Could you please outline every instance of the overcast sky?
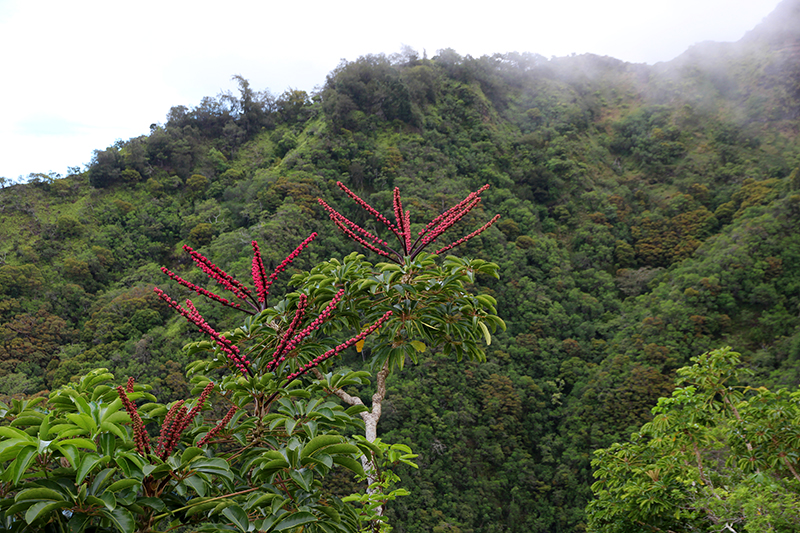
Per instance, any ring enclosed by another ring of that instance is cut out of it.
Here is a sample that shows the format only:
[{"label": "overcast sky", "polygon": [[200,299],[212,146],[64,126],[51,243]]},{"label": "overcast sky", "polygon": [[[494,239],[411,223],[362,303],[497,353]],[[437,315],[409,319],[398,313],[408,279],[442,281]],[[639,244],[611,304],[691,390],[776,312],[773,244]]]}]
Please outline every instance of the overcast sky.
[{"label": "overcast sky", "polygon": [[279,94],[291,87],[311,92],[342,59],[352,60],[369,53],[397,53],[404,44],[433,57],[438,49],[452,48],[461,55],[479,56],[513,51],[538,53],[546,57],[591,53],[647,64],[670,60],[700,41],[737,41],[775,8],[779,0],[499,0],[478,3],[409,0],[395,3],[339,0],[297,2],[256,0],[205,1],[140,0],[132,3],[109,0],[0,0],[0,100],[5,107],[0,117],[0,177],[15,179],[33,172],[66,172],[68,167],[85,167],[95,149],[104,149],[116,141],[148,133],[150,124],[163,122],[172,105],[196,106],[202,97],[237,90],[231,75],[239,74],[250,80],[252,88]]}]

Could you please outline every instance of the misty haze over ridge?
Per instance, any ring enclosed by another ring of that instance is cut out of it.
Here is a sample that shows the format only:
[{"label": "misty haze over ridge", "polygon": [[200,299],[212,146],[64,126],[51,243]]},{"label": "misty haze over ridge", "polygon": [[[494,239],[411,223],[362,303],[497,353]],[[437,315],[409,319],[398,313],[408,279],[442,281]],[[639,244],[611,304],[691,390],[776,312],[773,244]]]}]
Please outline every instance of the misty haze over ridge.
[{"label": "misty haze over ridge", "polygon": [[[766,18],[770,20],[771,31],[774,35],[779,30],[785,33],[791,33],[798,23],[797,18],[797,4],[788,0],[781,3],[772,15]],[[74,131],[76,136],[80,134],[80,124],[60,118],[48,126],[51,128],[51,133],[57,133],[61,132],[66,128]],[[660,66],[673,64],[677,60],[689,53],[696,53],[695,48],[702,48],[710,43],[706,42],[690,47],[691,49],[672,60],[656,64]],[[31,122],[26,125],[28,133],[35,131],[34,127],[41,127],[44,115]],[[196,105],[198,101],[175,99],[168,105]],[[160,117],[156,116],[151,116],[149,122],[161,122]],[[99,149],[104,145],[96,145],[94,149]],[[31,168],[30,171],[40,171],[44,169],[35,169]],[[13,179],[15,176],[8,175],[5,177]],[[265,88],[255,83],[253,85],[261,88]],[[792,15],[795,18],[787,17],[787,13]],[[324,80],[320,79],[318,83],[323,83]],[[729,43],[717,43],[723,45],[725,45]],[[758,27],[766,25],[762,23]],[[713,62],[713,58],[707,60]],[[775,15],[780,13],[780,17]],[[533,50],[532,54],[537,54]],[[748,35],[755,32],[751,31]],[[208,93],[209,96],[214,93]]]}]

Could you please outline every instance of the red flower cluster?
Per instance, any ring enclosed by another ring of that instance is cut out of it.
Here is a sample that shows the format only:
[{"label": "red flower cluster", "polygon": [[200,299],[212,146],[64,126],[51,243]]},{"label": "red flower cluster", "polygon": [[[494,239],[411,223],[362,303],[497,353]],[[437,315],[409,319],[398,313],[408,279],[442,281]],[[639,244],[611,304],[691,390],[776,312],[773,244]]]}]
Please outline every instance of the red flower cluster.
[{"label": "red flower cluster", "polygon": [[[202,392],[193,408],[189,411],[184,405],[186,400],[181,400],[172,405],[166,416],[162,426],[155,453],[161,460],[165,460],[172,452],[179,441],[182,433],[201,410],[206,400],[214,387],[214,382],[209,382]],[[146,431],[134,404],[127,396],[127,392],[132,392],[133,378],[128,379],[127,391],[121,385],[117,387],[118,394],[133,423],[134,437],[138,452],[142,455],[151,454],[150,438]]]},{"label": "red flower cluster", "polygon": [[180,436],[189,424],[200,411],[207,398],[210,394],[214,386],[214,382],[209,382],[202,392],[195,405],[191,410],[187,410],[184,405],[185,401],[182,400],[174,404],[170,409],[163,423],[158,443],[156,450],[156,454],[163,460],[167,458],[180,440]]},{"label": "red flower cluster", "polygon": [[206,297],[223,305],[243,311],[249,314],[255,314],[266,309],[269,290],[272,284],[279,274],[285,270],[293,261],[316,237],[318,233],[313,233],[285,258],[269,277],[267,277],[259,247],[256,241],[252,241],[253,255],[251,273],[257,296],[254,298],[252,291],[239,281],[213,263],[203,255],[184,244],[183,249],[189,253],[194,261],[207,275],[233,294],[238,299],[245,300],[252,309],[242,307],[240,303],[233,301],[196,285],[186,280],[164,267],[160,269],[173,280]]},{"label": "red flower cluster", "polygon": [[[412,240],[410,221],[410,211],[403,209],[399,188],[393,190],[393,204],[395,219],[394,224],[340,182],[336,182],[338,186],[364,209],[394,233],[401,243],[402,253],[391,248],[385,241],[346,218],[321,199],[317,199],[331,219],[343,233],[366,248],[401,265],[405,257],[413,258],[473,209],[481,201],[480,194],[489,188],[488,184],[482,187],[478,191],[471,193],[463,200],[434,219]],[[435,252],[439,254],[465,242],[483,232],[501,217],[497,215],[486,224],[476,231]]]},{"label": "red flower cluster", "polygon": [[237,298],[244,299],[251,295],[250,290],[232,276],[221,269],[214,264],[204,256],[185,244],[182,248],[189,253],[197,265],[209,276],[235,295]]},{"label": "red flower cluster", "polygon": [[[186,300],[186,307],[181,306],[156,286],[155,291],[161,299],[214,340],[218,347],[241,372],[253,375],[254,369],[271,372],[276,370],[304,340],[330,318],[343,298],[345,290],[340,289],[317,317],[304,328],[299,330],[307,313],[309,302],[308,295],[300,294],[294,317],[286,330],[282,333],[270,360],[263,364],[260,358],[263,351],[256,358],[257,366],[251,369],[251,363],[232,342],[216,331],[206,322],[190,300]],[[284,271],[318,234],[313,233],[281,262],[271,275],[267,276],[258,244],[253,240],[254,257],[250,266],[255,288],[255,295],[238,281],[191,248],[185,247],[199,266],[210,276],[239,298],[249,302],[256,311],[266,309],[267,297],[271,286],[279,274]],[[359,341],[379,327],[390,315],[390,311],[362,333],[322,355],[285,378],[292,381],[320,363]],[[184,280],[166,269],[162,269],[174,280],[217,302],[254,314],[233,302]],[[164,434],[158,448],[159,454],[170,448],[170,434]],[[168,416],[168,420],[180,416],[180,411]],[[409,216],[405,214],[405,227],[407,229]],[[350,223],[355,228],[359,227]]]},{"label": "red flower cluster", "polygon": [[299,377],[328,359],[360,341],[380,327],[392,315],[392,311],[387,311],[380,319],[356,336],[315,358],[302,367],[297,371],[287,376],[285,381],[288,383]]},{"label": "red flower cluster", "polygon": [[228,424],[237,410],[238,410],[238,407],[232,406],[223,418],[218,422],[216,426],[209,431],[197,444],[198,447],[201,447],[210,441],[224,426]]},{"label": "red flower cluster", "polygon": [[267,298],[270,288],[277,276],[287,268],[293,261],[316,237],[318,233],[314,232],[297,247],[297,248],[284,259],[267,279],[263,261],[256,241],[252,241],[254,253],[252,264],[252,276],[258,295],[258,301],[262,306],[266,305]]},{"label": "red flower cluster", "polygon": [[200,332],[205,333],[211,337],[234,365],[243,373],[249,373],[247,366],[251,363],[240,352],[239,348],[222,335],[217,332],[207,323],[194,306],[191,300],[186,299],[186,304],[189,309],[185,309],[179,304],[173,300],[163,291],[157,287],[153,289],[159,296],[163,300],[171,307],[177,311],[189,321],[197,326]]},{"label": "red flower cluster", "polygon": [[[253,310],[242,307],[238,302],[232,301],[192,283],[163,267],[162,271],[167,274],[170,278],[204,296],[223,305],[243,311],[251,315],[266,309],[269,290],[274,281],[316,237],[318,233],[313,233],[288,255],[278,266],[268,278],[257,241],[251,241],[254,252],[251,271],[257,297],[242,283],[213,263],[203,255],[188,246],[182,247],[187,251],[198,266],[210,277],[216,281],[237,298],[245,300]],[[234,344],[213,329],[202,317],[190,300],[186,300],[187,310],[175,302],[161,289],[154,287],[155,292],[174,309],[198,327],[200,331],[209,335],[232,362],[243,373],[247,373],[249,362]]]},{"label": "red flower cluster", "polygon": [[[143,423],[134,404],[128,397],[125,389],[119,385],[116,389],[123,404],[131,419],[133,429],[134,439],[138,453],[145,456],[151,452],[149,435],[147,433]],[[133,378],[129,378],[128,384],[130,385]]]},{"label": "red flower cluster", "polygon": [[[318,201],[328,213],[331,219],[343,233],[366,248],[371,250],[380,255],[388,258],[394,261],[399,254],[387,245],[389,244],[351,221],[336,211],[322,199],[318,199]],[[388,252],[377,247],[376,245],[382,246],[388,250]],[[370,243],[365,239],[369,239]]]},{"label": "red flower cluster", "polygon": [[328,304],[320,315],[299,333],[295,334],[296,329],[302,321],[307,307],[307,296],[302,293],[298,302],[298,307],[294,318],[281,339],[274,353],[271,361],[267,366],[267,370],[271,371],[278,367],[286,359],[286,355],[299,345],[305,337],[315,330],[319,328],[324,321],[329,317],[337,306],[344,293],[344,289],[340,289]]}]

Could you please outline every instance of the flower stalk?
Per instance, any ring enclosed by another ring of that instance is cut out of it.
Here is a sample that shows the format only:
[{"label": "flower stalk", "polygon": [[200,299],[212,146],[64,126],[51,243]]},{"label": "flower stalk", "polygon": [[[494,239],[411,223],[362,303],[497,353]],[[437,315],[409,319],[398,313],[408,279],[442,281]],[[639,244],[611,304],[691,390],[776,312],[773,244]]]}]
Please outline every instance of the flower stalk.
[{"label": "flower stalk", "polygon": [[183,307],[175,301],[170,298],[166,293],[157,287],[154,290],[162,300],[192,323],[198,327],[199,331],[206,334],[212,338],[220,349],[240,372],[252,375],[252,371],[249,370],[250,361],[240,352],[239,348],[235,345],[223,335],[215,331],[203,318],[190,300],[186,300],[187,309]]},{"label": "flower stalk", "polygon": [[[214,382],[209,382],[203,390],[193,408],[189,411],[185,406],[185,400],[181,400],[172,405],[167,414],[162,425],[159,438],[154,453],[163,461],[170,455],[177,445],[181,436],[190,423],[200,412],[214,386]],[[145,456],[152,453],[151,440],[135,405],[127,395],[133,391],[134,378],[130,377],[125,388],[121,386],[116,387],[119,397],[131,419],[137,452],[141,455]]]},{"label": "flower stalk", "polygon": [[192,258],[202,271],[228,291],[232,293],[235,299],[243,300],[249,304],[249,308],[213,292],[198,286],[166,268],[162,266],[161,270],[173,280],[195,292],[225,306],[230,307],[254,315],[266,309],[268,304],[269,289],[276,279],[318,235],[315,231],[308,237],[283,260],[269,276],[267,276],[259,246],[256,240],[251,241],[253,252],[251,274],[255,290],[255,294],[241,282],[212,262],[200,253],[185,244],[183,248]]},{"label": "flower stalk", "polygon": [[[489,188],[488,184],[471,193],[460,202],[432,220],[412,240],[410,216],[410,210],[404,210],[399,188],[393,190],[393,208],[395,220],[393,223],[348,188],[341,181],[336,184],[361,207],[390,230],[400,242],[400,251],[391,248],[387,242],[346,218],[323,200],[318,198],[318,203],[322,206],[336,226],[347,236],[364,247],[398,264],[403,264],[405,258],[413,259],[427,247],[477,206],[481,200],[480,194]],[[434,253],[439,254],[458,246],[484,232],[499,219],[501,215],[497,215],[477,230],[447,246],[439,249]]]}]

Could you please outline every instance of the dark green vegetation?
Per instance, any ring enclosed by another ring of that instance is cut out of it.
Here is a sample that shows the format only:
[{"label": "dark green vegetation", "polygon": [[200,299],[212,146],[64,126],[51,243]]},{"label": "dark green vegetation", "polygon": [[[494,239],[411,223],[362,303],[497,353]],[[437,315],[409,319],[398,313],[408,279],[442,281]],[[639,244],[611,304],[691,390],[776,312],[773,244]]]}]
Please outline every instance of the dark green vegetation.
[{"label": "dark green vegetation", "polygon": [[[354,251],[316,202],[318,196],[356,222],[371,224],[334,186],[339,179],[386,214],[391,212],[393,186],[400,186],[414,225],[426,222],[487,182],[483,204],[461,223],[469,230],[499,212],[503,218],[485,233],[452,252],[501,264],[500,280],[479,279],[482,289],[493,294],[509,330],[496,335],[484,363],[460,362],[432,350],[391,378],[380,430],[385,441],[408,444],[418,455],[419,471],[400,471],[411,496],[395,501],[389,512],[396,531],[578,531],[585,527],[585,506],[590,497],[592,451],[624,440],[652,417],[649,409],[672,391],[676,370],[704,351],[732,344],[753,371],[747,384],[795,387],[800,380],[800,51],[796,2],[788,3],[737,44],[699,44],[674,61],[650,67],[590,55],[550,60],[529,54],[470,58],[445,49],[429,60],[409,53],[399,57],[368,56],[338,66],[317,95],[292,90],[277,97],[255,91],[241,78],[239,94],[208,98],[193,108],[177,107],[150,134],[98,151],[88,171],[57,180],[44,176],[0,191],[0,392],[11,395],[52,389],[97,366],[151,384],[160,401],[189,397],[182,346],[192,329],[158,300],[151,287],[170,285],[158,268],[163,264],[202,286],[206,278],[191,271],[179,246],[187,242],[233,273],[249,273],[250,241],[257,238],[273,267],[313,230],[321,235],[294,264],[294,272]],[[220,330],[237,322],[218,309],[205,315]],[[352,352],[345,361],[356,368],[362,357]]]}]

